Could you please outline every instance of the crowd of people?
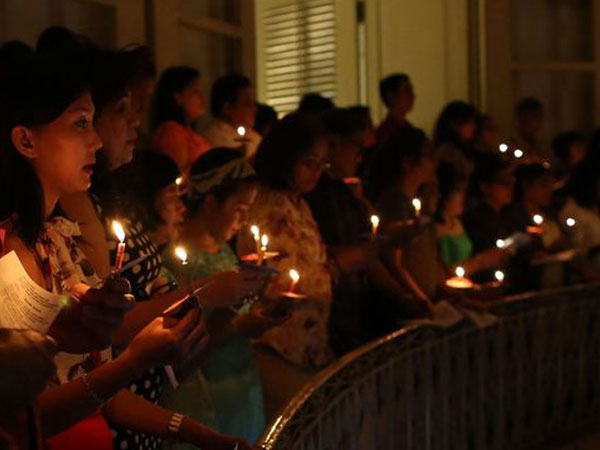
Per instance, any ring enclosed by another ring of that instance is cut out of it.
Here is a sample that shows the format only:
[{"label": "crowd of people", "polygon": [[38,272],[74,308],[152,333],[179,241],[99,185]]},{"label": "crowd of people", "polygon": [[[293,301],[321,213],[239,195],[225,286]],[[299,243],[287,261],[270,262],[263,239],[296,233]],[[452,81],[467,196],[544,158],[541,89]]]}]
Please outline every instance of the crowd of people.
[{"label": "crowd of people", "polygon": [[[15,252],[29,277],[43,289],[68,299],[50,328],[42,333],[17,326],[0,330],[0,449],[250,449],[299,389],[330,362],[413,319],[434,318],[441,299],[471,308],[478,300],[449,279],[508,294],[597,280],[600,269],[600,133],[589,140],[579,131],[562,132],[547,146],[540,137],[544,119],[544,106],[533,97],[521,100],[515,109],[516,136],[504,136],[492,118],[465,101],[454,101],[443,108],[431,136],[407,120],[417,98],[409,75],[393,74],[380,81],[380,93],[388,115],[376,128],[366,106],[340,107],[318,93],[305,95],[295,112],[280,117],[271,106],[256,103],[251,81],[239,73],[222,76],[207,90],[197,69],[179,65],[157,74],[148,48],[141,45],[119,50],[101,48],[66,29],[54,27],[41,34],[34,49],[18,41],[0,46],[0,255]],[[6,291],[0,291],[0,302],[13,301]],[[204,120],[208,95],[211,121]],[[126,236],[115,233],[116,220]],[[123,271],[114,265],[122,257]]]}]

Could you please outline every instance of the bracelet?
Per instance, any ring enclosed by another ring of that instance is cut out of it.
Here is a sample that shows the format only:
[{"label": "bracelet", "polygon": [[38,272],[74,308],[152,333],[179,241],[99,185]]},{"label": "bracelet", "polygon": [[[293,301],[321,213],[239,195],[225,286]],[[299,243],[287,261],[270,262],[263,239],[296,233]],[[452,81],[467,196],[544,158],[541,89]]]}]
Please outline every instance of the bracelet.
[{"label": "bracelet", "polygon": [[94,390],[91,385],[88,374],[85,370],[82,369],[80,378],[85,389],[90,398],[96,402],[101,408],[106,402],[106,400],[103,400]]},{"label": "bracelet", "polygon": [[177,439],[179,436],[180,428],[182,424],[183,420],[185,416],[179,413],[173,413],[170,420],[168,427],[167,426],[168,436],[171,438]]}]

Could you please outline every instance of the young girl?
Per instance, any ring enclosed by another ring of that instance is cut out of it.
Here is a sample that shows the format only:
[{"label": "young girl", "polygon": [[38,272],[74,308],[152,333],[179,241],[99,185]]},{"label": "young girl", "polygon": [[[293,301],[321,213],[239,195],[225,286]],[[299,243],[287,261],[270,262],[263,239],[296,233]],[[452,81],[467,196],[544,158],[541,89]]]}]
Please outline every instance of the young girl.
[{"label": "young girl", "polygon": [[[250,338],[258,338],[268,329],[283,322],[285,318],[274,319],[268,316],[268,310],[258,304],[254,304],[235,313],[227,309],[216,309],[211,312],[208,321],[214,343],[214,352],[202,362],[198,371],[176,390],[165,394],[162,404],[181,410],[203,422],[210,424],[222,432],[243,437],[250,442],[256,441],[266,426],[260,378],[252,352]],[[240,263],[227,243],[241,231],[249,208],[256,197],[255,174],[239,150],[219,147],[210,151],[200,157],[192,167],[188,198],[189,218],[185,223],[181,241],[177,244],[184,247],[188,253],[189,263],[184,267],[174,255],[174,244],[165,251],[165,263],[183,284],[188,277],[203,278],[224,270],[236,270]],[[183,445],[172,445],[176,449],[189,448]]]},{"label": "young girl", "polygon": [[[78,246],[80,235],[77,224],[59,215],[57,204],[60,197],[89,187],[93,164],[100,142],[92,124],[94,107],[89,94],[69,72],[52,70],[34,60],[14,69],[16,74],[10,88],[1,91],[0,154],[0,210],[2,219],[7,219],[7,251],[14,250],[34,281],[54,293],[69,295],[73,298],[73,307],[66,310],[51,331],[63,353],[57,357],[58,375],[55,383],[39,396],[45,436],[68,430],[47,442],[50,449],[82,448],[107,450],[112,447],[112,437],[103,416],[142,432],[154,433],[167,437],[173,414],[139,400],[121,388],[149,368],[179,362],[181,354],[194,359],[205,345],[206,334],[197,312],[192,310],[172,328],[163,327],[163,318],[155,319],[133,338],[129,346],[111,362],[108,353],[84,352],[106,347],[106,340],[119,325],[128,303],[122,281],[113,281],[101,290],[90,288],[100,281]],[[233,446],[236,441],[221,437],[191,420],[178,421],[178,438],[202,445],[218,442]],[[123,405],[133,406],[138,412],[132,415]]]}]

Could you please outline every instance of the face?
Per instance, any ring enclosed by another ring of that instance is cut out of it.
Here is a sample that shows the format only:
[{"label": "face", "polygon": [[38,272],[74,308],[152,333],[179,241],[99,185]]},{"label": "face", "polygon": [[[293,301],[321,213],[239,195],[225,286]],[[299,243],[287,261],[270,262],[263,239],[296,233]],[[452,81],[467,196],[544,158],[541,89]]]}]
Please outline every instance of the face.
[{"label": "face", "polygon": [[421,185],[433,183],[437,182],[436,175],[436,166],[435,159],[429,151],[430,144],[426,144],[427,146],[426,152],[423,155],[418,163],[412,167],[410,167],[406,170],[412,171],[415,175],[419,177],[419,184]]},{"label": "face", "polygon": [[462,216],[464,211],[465,197],[465,191],[461,189],[458,189],[451,192],[446,202],[444,210],[444,216],[451,218],[456,218]]},{"label": "face", "polygon": [[228,116],[230,121],[236,126],[243,126],[247,128],[253,128],[254,126],[256,111],[255,96],[252,88],[248,87],[248,88],[239,89],[236,102],[232,104],[225,104],[225,114]]},{"label": "face", "polygon": [[329,151],[329,162],[331,165],[331,171],[336,177],[343,178],[355,176],[359,165],[362,160],[362,142],[361,135],[358,134],[352,137],[343,139],[337,138],[332,139]]},{"label": "face", "polygon": [[531,203],[540,207],[544,207],[549,205],[551,201],[553,192],[553,181],[551,176],[549,175],[537,179],[530,183],[528,183],[525,189],[525,198]]},{"label": "face", "polygon": [[459,137],[462,142],[468,142],[474,139],[476,132],[476,123],[474,119],[466,122],[455,125],[456,131]]},{"label": "face", "polygon": [[133,155],[133,151],[137,142],[137,130],[140,124],[137,114],[134,113],[131,101],[131,93],[128,94],[108,104],[97,119],[95,125],[97,131],[103,143],[103,152],[107,159],[108,163],[109,169],[113,170],[131,161]]},{"label": "face", "polygon": [[320,138],[315,143],[314,148],[300,159],[294,167],[293,191],[298,194],[303,195],[312,191],[316,186],[321,176],[323,171],[328,166],[327,157],[328,149],[327,142],[324,138]]},{"label": "face", "polygon": [[56,119],[50,123],[30,129],[21,126],[13,128],[12,135],[13,143],[19,152],[29,159],[45,190],[51,190],[54,194],[59,196],[87,190],[90,186],[92,172],[95,161],[95,154],[102,144],[93,126],[94,108],[90,94],[86,93],[75,101]]},{"label": "face", "polygon": [[177,186],[173,183],[159,191],[156,196],[154,202],[155,209],[163,223],[159,225],[158,233],[164,238],[163,244],[177,240],[181,233],[182,227],[184,221],[186,210],[184,203],[180,199]]},{"label": "face", "polygon": [[222,243],[227,242],[233,238],[241,229],[245,223],[248,211],[256,199],[257,191],[256,187],[249,187],[239,190],[230,196],[222,203],[218,203],[214,196],[209,196],[205,201],[204,211],[210,219],[210,233],[217,242]]},{"label": "face", "polygon": [[544,115],[542,111],[538,111],[536,112],[531,112],[521,117],[519,127],[527,136],[534,136],[538,135],[541,131],[543,127]]},{"label": "face", "polygon": [[131,101],[132,109],[140,122],[144,122],[145,119],[149,114],[151,99],[155,89],[155,80],[151,78],[145,78],[131,88]]},{"label": "face", "polygon": [[574,142],[571,146],[569,150],[568,161],[570,167],[574,167],[585,158],[588,152],[588,148],[585,142]]},{"label": "face", "polygon": [[196,79],[190,83],[179,93],[175,94],[175,103],[183,109],[188,122],[193,122],[197,120],[205,114],[205,109],[206,101],[200,80]]},{"label": "face", "polygon": [[479,137],[479,141],[484,149],[497,149],[500,141],[500,137],[498,127],[493,119],[490,118],[485,120]]},{"label": "face", "polygon": [[408,113],[413,109],[416,97],[414,91],[412,83],[408,82],[402,84],[395,96],[393,102],[395,110],[404,114]]},{"label": "face", "polygon": [[509,171],[496,178],[493,182],[481,185],[481,188],[485,199],[489,202],[502,208],[512,202],[515,181],[513,176]]}]

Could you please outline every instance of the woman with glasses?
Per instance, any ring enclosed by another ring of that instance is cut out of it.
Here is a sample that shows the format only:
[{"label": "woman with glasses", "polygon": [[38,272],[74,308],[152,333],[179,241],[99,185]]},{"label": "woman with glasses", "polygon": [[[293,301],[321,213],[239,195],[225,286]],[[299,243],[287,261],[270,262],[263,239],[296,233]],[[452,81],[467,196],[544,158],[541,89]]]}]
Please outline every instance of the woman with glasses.
[{"label": "woman with glasses", "polygon": [[[310,209],[303,196],[314,189],[327,165],[327,140],[315,122],[309,117],[297,113],[288,116],[275,126],[262,142],[257,152],[255,167],[261,185],[255,203],[248,213],[250,224],[256,224],[269,239],[268,251],[280,252],[280,259],[267,261],[269,265],[279,270],[280,274],[273,277],[266,288],[266,298],[277,299],[290,287],[289,271],[296,268],[301,278],[295,288],[296,292],[306,295],[306,299],[298,302],[289,319],[282,325],[266,332],[258,341],[258,358],[265,394],[265,406],[268,420],[274,416],[317,371],[332,360],[327,328],[332,297],[332,274],[328,261],[326,248]],[[239,234],[238,251],[241,255],[253,252],[256,244],[248,229]]]}]

